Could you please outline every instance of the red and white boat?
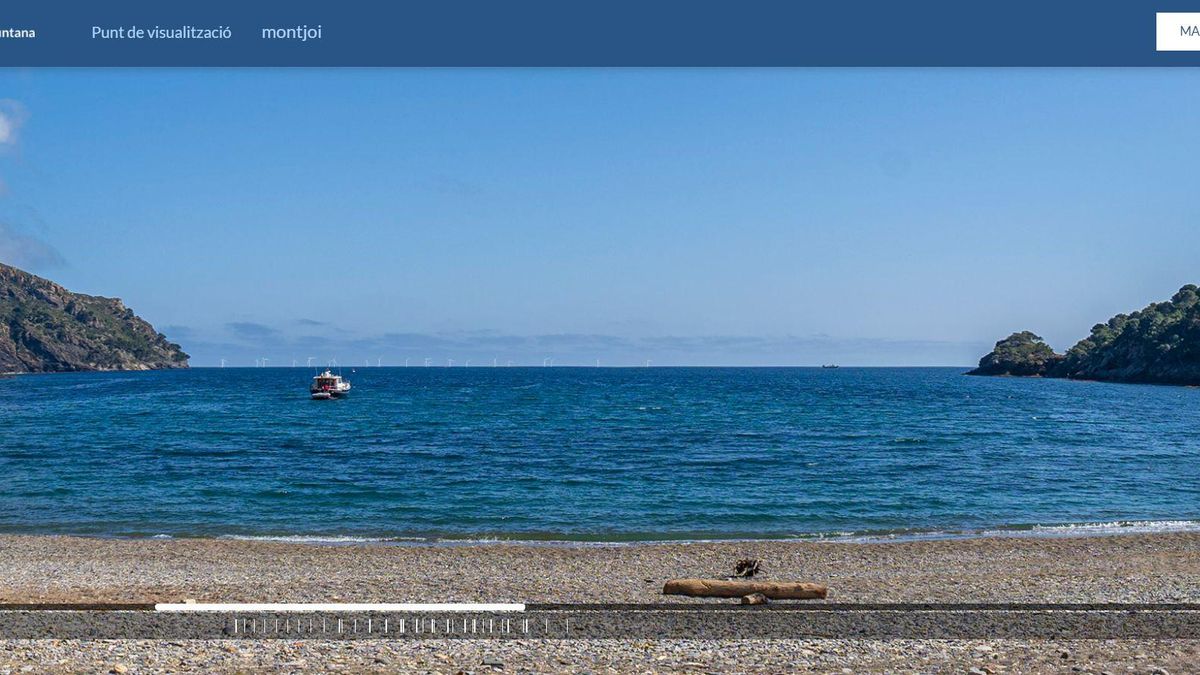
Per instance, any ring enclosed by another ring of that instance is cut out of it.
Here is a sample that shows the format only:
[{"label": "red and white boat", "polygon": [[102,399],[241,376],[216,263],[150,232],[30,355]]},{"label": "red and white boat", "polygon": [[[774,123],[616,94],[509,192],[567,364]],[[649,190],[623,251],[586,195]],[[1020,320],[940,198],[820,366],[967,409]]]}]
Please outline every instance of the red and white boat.
[{"label": "red and white boat", "polygon": [[346,396],[351,388],[350,382],[344,380],[340,375],[335,375],[328,369],[313,377],[313,382],[309,389],[313,399],[322,400]]}]

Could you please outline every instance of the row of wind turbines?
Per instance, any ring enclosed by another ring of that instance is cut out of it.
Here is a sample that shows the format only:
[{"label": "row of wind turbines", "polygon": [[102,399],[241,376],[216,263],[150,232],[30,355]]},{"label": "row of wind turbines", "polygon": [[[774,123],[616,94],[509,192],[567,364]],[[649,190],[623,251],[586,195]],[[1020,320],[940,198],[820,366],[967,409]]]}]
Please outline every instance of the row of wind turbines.
[{"label": "row of wind turbines", "polygon": [[[271,359],[267,357],[259,357],[254,360],[254,367],[259,368],[269,367]],[[497,357],[493,359],[489,367],[512,367],[514,363],[512,360],[506,360],[502,365]],[[551,367],[555,366],[553,357],[544,357],[542,367]],[[420,367],[432,367],[434,359],[429,357],[425,357]],[[306,360],[304,367],[308,368],[313,366],[313,362],[319,357],[309,356]],[[447,358],[445,367],[455,367],[456,360],[452,358]],[[222,357],[219,361],[219,368],[225,368],[228,364],[228,360]],[[459,367],[471,367],[472,363],[471,359],[465,359]],[[403,367],[409,367],[413,357],[406,357],[403,363]],[[377,357],[374,367],[382,367],[382,357]],[[332,359],[326,364],[331,367],[339,365],[336,359]],[[299,362],[293,358],[290,367],[300,367]],[[364,359],[364,367],[373,367],[368,359]],[[652,365],[652,360],[646,360],[643,366],[648,367]],[[594,367],[601,367],[600,359],[596,359]]]}]

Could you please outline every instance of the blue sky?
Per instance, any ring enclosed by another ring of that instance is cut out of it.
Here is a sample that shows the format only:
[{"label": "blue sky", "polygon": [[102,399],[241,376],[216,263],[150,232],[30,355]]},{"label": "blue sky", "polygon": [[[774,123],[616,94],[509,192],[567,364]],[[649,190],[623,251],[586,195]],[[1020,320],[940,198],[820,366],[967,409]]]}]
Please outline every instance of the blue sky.
[{"label": "blue sky", "polygon": [[999,336],[1031,328],[1062,350],[1108,316],[1169,297],[1181,284],[1200,281],[1196,158],[1200,73],[1189,70],[848,70],[322,70],[0,70],[0,259],[52,278],[73,290],[120,297],[193,355],[193,365],[338,359],[341,363],[472,362],[643,364],[772,364],[955,365],[973,363]]}]

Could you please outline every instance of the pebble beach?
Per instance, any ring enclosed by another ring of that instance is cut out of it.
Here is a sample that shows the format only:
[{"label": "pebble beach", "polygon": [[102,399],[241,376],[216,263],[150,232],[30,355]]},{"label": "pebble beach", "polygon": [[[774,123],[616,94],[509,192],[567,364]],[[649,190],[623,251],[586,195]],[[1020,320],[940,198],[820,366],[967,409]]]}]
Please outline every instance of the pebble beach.
[{"label": "pebble beach", "polygon": [[[522,544],[427,545],[340,545],[211,539],[102,539],[48,536],[0,536],[0,603],[156,602],[418,602],[662,603],[661,584],[670,578],[729,576],[736,560],[747,557],[762,560],[761,579],[811,581],[829,585],[829,603],[921,602],[1168,603],[1200,602],[1200,533],[1160,533],[1062,538],[1005,537],[872,543],[771,541],[668,543],[575,546]],[[323,670],[442,672],[1058,672],[1193,672],[1200,659],[1200,642],[1191,640],[947,640],[849,638],[788,640],[355,640],[214,640],[144,641],[0,640],[0,672],[223,672]],[[727,603],[731,600],[671,598],[672,602]]]},{"label": "pebble beach", "polygon": [[668,543],[606,545],[477,544],[473,545],[332,545],[222,539],[111,539],[47,536],[0,536],[0,602],[264,602],[513,602],[536,603],[662,603],[661,586],[670,577],[728,577],[739,558],[762,560],[761,579],[817,582],[829,586],[829,602],[1200,602],[1200,532],[1084,537],[1007,537],[867,543],[768,541]]}]

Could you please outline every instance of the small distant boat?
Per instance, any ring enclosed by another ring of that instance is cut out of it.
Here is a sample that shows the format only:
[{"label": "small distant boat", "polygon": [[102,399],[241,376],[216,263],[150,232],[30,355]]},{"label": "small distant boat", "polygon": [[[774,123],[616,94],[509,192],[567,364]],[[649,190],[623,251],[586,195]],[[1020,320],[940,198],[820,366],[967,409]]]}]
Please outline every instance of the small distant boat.
[{"label": "small distant boat", "polygon": [[313,382],[309,389],[313,400],[324,400],[346,396],[351,388],[350,382],[344,380],[340,375],[335,375],[328,369],[313,377]]},{"label": "small distant boat", "polygon": [[824,369],[836,369],[840,367],[839,365],[835,364],[825,364],[821,366]]}]

